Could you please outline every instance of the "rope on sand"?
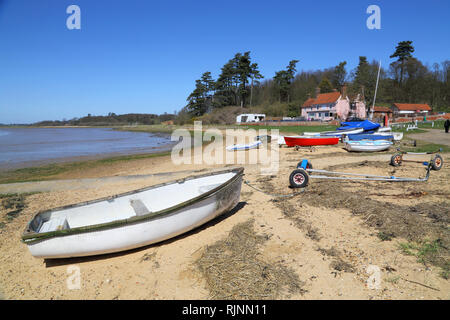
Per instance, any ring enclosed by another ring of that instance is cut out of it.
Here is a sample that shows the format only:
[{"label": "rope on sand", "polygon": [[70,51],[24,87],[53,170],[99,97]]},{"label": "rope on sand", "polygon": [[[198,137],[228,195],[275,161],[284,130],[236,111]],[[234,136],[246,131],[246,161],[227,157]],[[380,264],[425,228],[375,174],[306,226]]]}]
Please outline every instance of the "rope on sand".
[{"label": "rope on sand", "polygon": [[244,180],[244,183],[255,190],[265,194],[273,197],[277,197],[290,198],[298,195],[301,194],[306,191],[306,188],[303,189],[299,192],[294,193],[290,194],[274,194],[266,192],[252,185],[248,180]]}]

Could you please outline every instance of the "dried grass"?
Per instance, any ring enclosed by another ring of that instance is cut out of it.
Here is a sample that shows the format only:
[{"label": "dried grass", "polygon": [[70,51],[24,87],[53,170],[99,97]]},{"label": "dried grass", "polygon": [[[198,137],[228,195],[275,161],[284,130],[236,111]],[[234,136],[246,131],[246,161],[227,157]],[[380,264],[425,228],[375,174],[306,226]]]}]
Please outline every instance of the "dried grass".
[{"label": "dried grass", "polygon": [[253,226],[254,220],[249,220],[234,226],[227,238],[207,247],[201,257],[196,261],[196,265],[204,277],[212,299],[242,299],[246,300],[267,299],[276,299],[286,294],[301,293],[306,292],[301,288],[304,284],[293,270],[279,263],[274,263],[263,261],[260,251],[261,246],[269,239],[269,235],[260,235],[255,232]]}]

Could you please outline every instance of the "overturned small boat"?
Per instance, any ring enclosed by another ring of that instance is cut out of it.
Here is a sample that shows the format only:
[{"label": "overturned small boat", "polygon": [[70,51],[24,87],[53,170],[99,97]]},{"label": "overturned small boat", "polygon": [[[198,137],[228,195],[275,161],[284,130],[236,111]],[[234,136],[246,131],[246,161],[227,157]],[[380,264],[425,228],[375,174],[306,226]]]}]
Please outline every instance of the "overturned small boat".
[{"label": "overturned small boat", "polygon": [[255,141],[248,144],[236,144],[229,146],[226,147],[226,150],[229,151],[247,150],[252,149],[258,148],[262,145],[262,141],[258,140],[259,141]]},{"label": "overturned small boat", "polygon": [[257,141],[267,142],[269,143],[272,141],[277,141],[277,143],[279,146],[284,145],[286,144],[284,138],[284,136],[272,135],[261,135],[263,136],[258,136],[254,139]]},{"label": "overturned small boat", "polygon": [[388,149],[394,144],[390,141],[384,140],[359,140],[355,141],[347,140],[345,142],[345,149],[349,151],[366,152],[372,152],[383,151]]},{"label": "overturned small boat", "polygon": [[236,168],[187,178],[157,185],[105,198],[62,207],[37,213],[28,224],[22,236],[22,240],[28,247],[33,256],[44,258],[63,258],[95,255],[122,251],[140,247],[159,242],[180,235],[197,227],[234,208],[239,200],[244,168]]}]

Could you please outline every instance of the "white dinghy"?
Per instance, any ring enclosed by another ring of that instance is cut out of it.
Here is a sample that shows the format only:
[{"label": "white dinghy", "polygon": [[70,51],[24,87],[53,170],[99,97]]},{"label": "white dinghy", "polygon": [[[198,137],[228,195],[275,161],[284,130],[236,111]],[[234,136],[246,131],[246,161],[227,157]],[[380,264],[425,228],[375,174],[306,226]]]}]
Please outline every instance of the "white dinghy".
[{"label": "white dinghy", "polygon": [[272,141],[277,141],[277,142],[279,146],[286,145],[286,143],[284,137],[285,136],[271,135],[264,135],[262,136],[258,136],[254,139],[257,141],[264,141],[269,143]]},{"label": "white dinghy", "polygon": [[356,140],[358,141],[345,140],[345,149],[349,151],[366,152],[372,152],[383,151],[388,149],[394,144],[390,141],[384,140]]},{"label": "white dinghy", "polygon": [[255,141],[248,144],[236,144],[228,146],[226,148],[227,151],[233,151],[246,150],[258,148],[262,145],[262,142],[258,140],[259,141]]},{"label": "white dinghy", "polygon": [[244,168],[236,168],[187,178],[125,193],[110,197],[63,207],[37,213],[27,226],[21,240],[26,243],[33,257],[48,258],[63,258],[95,255],[122,251],[140,247],[159,242],[180,235],[197,227],[234,208],[239,200]]}]

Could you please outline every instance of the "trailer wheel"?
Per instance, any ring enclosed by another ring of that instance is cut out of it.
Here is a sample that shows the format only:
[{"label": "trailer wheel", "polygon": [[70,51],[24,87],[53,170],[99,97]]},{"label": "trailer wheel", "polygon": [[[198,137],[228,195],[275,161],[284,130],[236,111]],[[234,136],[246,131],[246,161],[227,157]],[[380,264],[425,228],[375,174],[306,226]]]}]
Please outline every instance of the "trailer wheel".
[{"label": "trailer wheel", "polygon": [[289,178],[290,186],[293,188],[303,188],[307,186],[309,179],[308,173],[305,170],[301,169],[296,169],[291,173]]},{"label": "trailer wheel", "polygon": [[443,164],[443,160],[441,156],[440,155],[436,155],[431,162],[432,169],[436,171],[440,170],[442,168]]},{"label": "trailer wheel", "polygon": [[401,165],[402,161],[402,155],[401,153],[398,153],[394,154],[391,158],[390,165],[391,163],[391,165],[396,167]]}]

